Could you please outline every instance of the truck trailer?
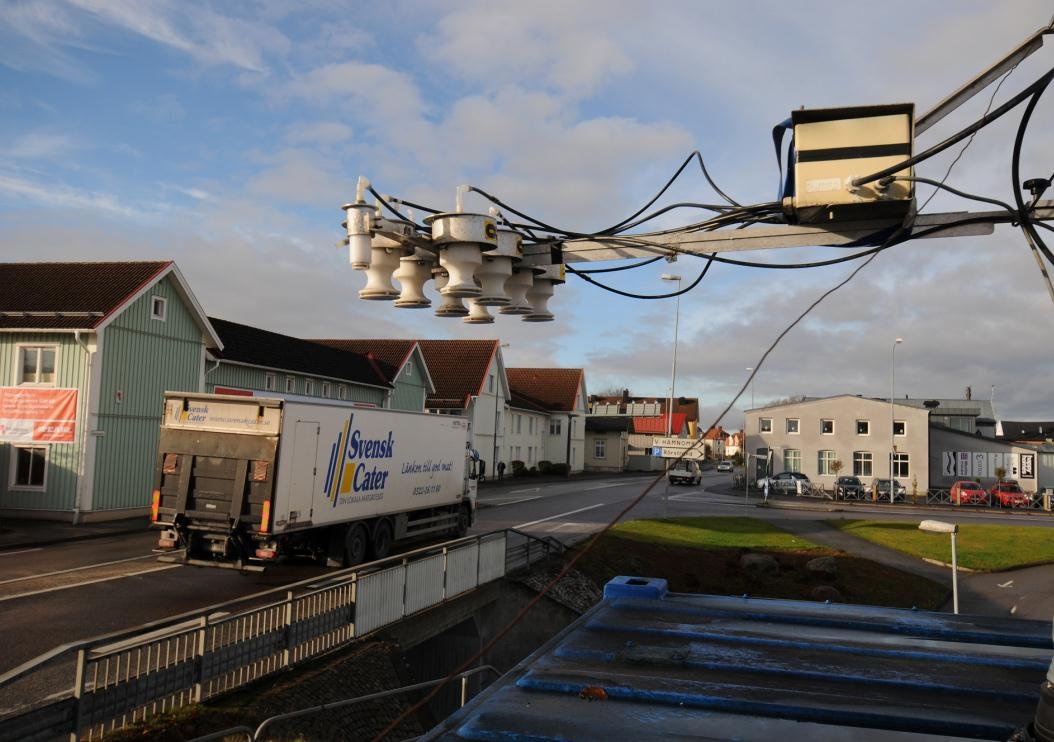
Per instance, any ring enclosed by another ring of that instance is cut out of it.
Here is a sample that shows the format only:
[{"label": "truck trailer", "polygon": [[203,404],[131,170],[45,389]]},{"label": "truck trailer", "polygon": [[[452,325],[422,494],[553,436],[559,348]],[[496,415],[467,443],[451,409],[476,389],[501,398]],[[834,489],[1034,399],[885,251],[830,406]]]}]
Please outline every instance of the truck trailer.
[{"label": "truck trailer", "polygon": [[361,407],[341,403],[174,392],[166,392],[151,509],[152,526],[160,530],[158,545],[162,561],[258,571],[282,555],[306,556],[331,566],[349,566],[388,555],[394,543],[426,536],[463,536],[474,520],[476,500],[475,463],[469,451],[469,421],[460,417]]}]

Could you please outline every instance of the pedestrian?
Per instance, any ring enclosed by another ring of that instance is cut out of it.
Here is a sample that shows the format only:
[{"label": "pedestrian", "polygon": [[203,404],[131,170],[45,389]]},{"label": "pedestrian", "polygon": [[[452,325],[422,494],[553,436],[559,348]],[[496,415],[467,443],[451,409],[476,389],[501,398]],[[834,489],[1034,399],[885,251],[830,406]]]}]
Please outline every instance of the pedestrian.
[{"label": "pedestrian", "polygon": [[769,495],[769,480],[767,476],[763,481],[764,501],[767,502]]},{"label": "pedestrian", "polygon": [[480,458],[479,463],[479,481],[485,481],[486,461]]},{"label": "pedestrian", "polygon": [[504,461],[499,461],[497,465],[497,469],[498,477],[499,481],[503,479],[504,471],[506,466]]}]

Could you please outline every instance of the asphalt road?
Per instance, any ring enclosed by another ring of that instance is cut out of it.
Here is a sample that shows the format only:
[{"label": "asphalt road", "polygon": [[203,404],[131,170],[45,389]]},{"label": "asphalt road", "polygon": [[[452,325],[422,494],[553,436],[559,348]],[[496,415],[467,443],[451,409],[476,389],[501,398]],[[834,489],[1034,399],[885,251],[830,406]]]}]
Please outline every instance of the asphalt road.
[{"label": "asphalt road", "polygon": [[[139,533],[0,553],[0,631],[5,640],[0,659],[0,674],[63,643],[99,635],[274,588],[325,573],[325,568],[305,563],[280,563],[262,574],[242,574],[231,571],[159,564],[151,552],[157,535],[149,530]],[[646,476],[616,476],[532,484],[530,480],[488,485],[481,490],[479,512],[473,533],[511,528],[572,542],[590,535],[608,522],[652,480]],[[773,521],[817,521],[840,517],[838,513],[756,508],[758,497],[707,492],[707,487],[726,487],[731,475],[706,471],[702,485],[668,487],[661,482],[627,518],[691,515],[747,515]],[[938,515],[858,506],[843,516],[916,521],[925,516],[960,522],[1022,522],[997,513],[950,511]],[[1037,574],[1030,582],[1045,586],[1028,603],[1044,611],[1051,604],[1049,569],[1035,568]],[[1029,518],[1028,525],[1054,526],[1054,518]],[[1001,591],[996,580],[990,590]]]}]

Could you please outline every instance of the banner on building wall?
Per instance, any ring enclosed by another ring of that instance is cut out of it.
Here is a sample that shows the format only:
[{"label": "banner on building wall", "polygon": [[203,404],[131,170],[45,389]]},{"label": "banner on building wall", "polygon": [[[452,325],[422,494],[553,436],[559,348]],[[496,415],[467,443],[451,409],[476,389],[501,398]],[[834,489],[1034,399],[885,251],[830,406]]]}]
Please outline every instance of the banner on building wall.
[{"label": "banner on building wall", "polygon": [[995,478],[997,469],[1005,470],[1004,476],[1010,478],[1034,478],[1034,454],[949,451],[942,451],[942,474],[946,477],[975,478]]},{"label": "banner on building wall", "polygon": [[0,442],[29,443],[69,443],[75,441],[78,389],[64,389],[21,387],[0,387]]},{"label": "banner on building wall", "polygon": [[1035,454],[1020,454],[1020,476],[1024,479],[1035,479]]}]

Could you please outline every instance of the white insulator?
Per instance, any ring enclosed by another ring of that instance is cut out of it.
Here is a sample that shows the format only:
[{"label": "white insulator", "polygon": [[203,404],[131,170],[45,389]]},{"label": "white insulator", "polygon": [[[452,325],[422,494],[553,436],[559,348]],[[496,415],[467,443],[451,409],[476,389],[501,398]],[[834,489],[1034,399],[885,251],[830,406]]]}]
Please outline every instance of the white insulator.
[{"label": "white insulator", "polygon": [[502,315],[525,315],[531,313],[531,307],[526,298],[527,293],[533,285],[535,270],[530,267],[520,264],[514,268],[512,273],[505,281],[505,292],[510,302],[499,310]]},{"label": "white insulator", "polygon": [[346,222],[349,244],[349,259],[353,268],[363,270],[369,267],[371,260],[371,234],[370,219],[374,209],[371,205],[363,203],[355,203],[342,206],[346,214]]},{"label": "white insulator", "polygon": [[424,250],[419,249],[413,256],[405,256],[400,259],[399,269],[393,274],[393,278],[398,281],[401,287],[399,298],[393,303],[396,308],[426,308],[431,306],[431,301],[424,293],[424,287],[428,280],[432,278],[432,271],[434,264],[434,256]]},{"label": "white insulator", "polygon": [[443,289],[447,284],[449,279],[448,274],[444,271],[435,271],[434,276],[435,286],[440,292],[442,299],[442,303],[434,312],[436,316],[443,317],[465,317],[470,312],[464,305],[462,299],[451,295],[443,294]]},{"label": "white insulator", "polygon": [[470,243],[447,243],[439,246],[439,262],[449,275],[449,281],[441,292],[444,296],[449,295],[457,297],[478,297],[482,290],[476,285],[475,278],[476,271],[482,264],[482,253],[477,245]]},{"label": "white insulator", "polygon": [[400,264],[400,253],[396,251],[390,251],[384,248],[374,247],[372,251],[370,266],[366,269],[367,284],[359,293],[360,299],[373,300],[393,300],[399,296],[400,292],[392,283],[393,274]]},{"label": "white insulator", "polygon": [[462,320],[467,324],[493,324],[494,318],[489,312],[485,306],[481,304],[479,300],[470,298],[469,302],[470,310],[468,316]]},{"label": "white insulator", "polygon": [[481,306],[505,306],[510,304],[510,298],[506,292],[506,282],[512,276],[513,270],[512,258],[503,255],[483,254],[482,259],[482,265],[474,272],[481,284],[481,292],[475,301]]},{"label": "white insulator", "polygon": [[526,297],[530,305],[530,312],[522,317],[525,322],[545,322],[554,320],[554,315],[548,310],[547,303],[554,293],[553,281],[546,277],[539,276],[534,278],[533,285],[527,292]]}]

